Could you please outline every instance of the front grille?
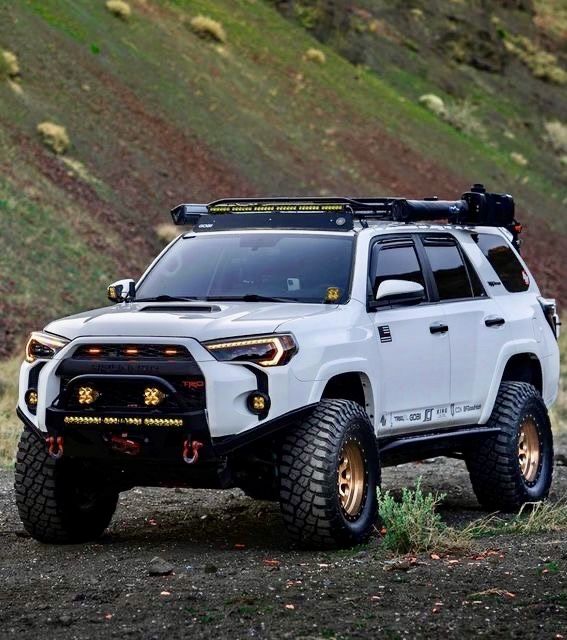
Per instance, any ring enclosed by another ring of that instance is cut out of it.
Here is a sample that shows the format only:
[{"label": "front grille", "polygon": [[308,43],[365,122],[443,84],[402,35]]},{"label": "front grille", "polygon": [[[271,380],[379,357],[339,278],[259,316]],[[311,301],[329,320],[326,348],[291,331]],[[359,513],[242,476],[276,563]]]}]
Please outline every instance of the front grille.
[{"label": "front grille", "polygon": [[112,361],[136,361],[140,360],[149,361],[163,360],[170,361],[194,361],[186,347],[178,345],[158,344],[86,344],[78,347],[71,358],[78,360],[99,361],[99,360]]},{"label": "front grille", "polygon": [[[142,378],[136,381],[131,378],[101,377],[91,378],[83,376],[78,380],[71,378],[62,377],[62,390],[60,408],[76,411],[98,411],[102,410],[115,411],[129,410],[142,411],[179,412],[183,406],[190,410],[201,409],[205,407],[205,384],[203,378],[199,376],[180,375],[163,377],[174,389],[174,394],[166,384],[161,384],[157,381]],[[149,387],[155,387],[165,394],[163,401],[157,406],[147,406],[144,401],[144,390]],[[80,387],[90,387],[96,391],[97,397],[93,403],[87,405],[79,402],[79,391]]]}]

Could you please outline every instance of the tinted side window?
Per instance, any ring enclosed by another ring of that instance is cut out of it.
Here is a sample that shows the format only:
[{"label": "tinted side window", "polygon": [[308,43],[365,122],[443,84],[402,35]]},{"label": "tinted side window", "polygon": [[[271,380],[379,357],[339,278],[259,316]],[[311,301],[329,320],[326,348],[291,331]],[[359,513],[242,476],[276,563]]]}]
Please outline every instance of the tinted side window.
[{"label": "tinted side window", "polygon": [[418,283],[425,287],[424,277],[413,245],[384,246],[376,244],[373,251],[372,268],[373,279],[372,284],[375,295],[378,288],[383,281],[392,279],[401,280],[406,280]]},{"label": "tinted side window", "polygon": [[494,234],[479,234],[473,236],[479,247],[494,269],[500,278],[505,288],[510,292],[521,292],[526,291],[529,287],[529,279],[527,274],[511,248],[502,237]]},{"label": "tinted side window", "polygon": [[473,293],[467,271],[458,248],[453,242],[442,242],[428,241],[427,238],[424,242],[425,250],[429,259],[437,287],[440,300],[445,300],[469,298],[473,297]]}]

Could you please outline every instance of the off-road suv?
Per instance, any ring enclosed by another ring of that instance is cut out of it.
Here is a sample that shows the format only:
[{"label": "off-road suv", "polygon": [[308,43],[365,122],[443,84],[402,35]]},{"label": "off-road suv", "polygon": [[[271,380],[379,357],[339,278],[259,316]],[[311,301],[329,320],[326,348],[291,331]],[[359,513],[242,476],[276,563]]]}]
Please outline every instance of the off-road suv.
[{"label": "off-road suv", "polygon": [[319,546],[349,545],[366,539],[375,521],[381,466],[441,455],[465,459],[477,498],[488,510],[512,510],[547,496],[552,476],[553,450],[548,407],[555,401],[559,381],[558,322],[554,301],[544,299],[519,253],[518,226],[511,196],[487,193],[479,184],[457,201],[324,198],[217,201],[209,205],[180,205],[171,212],[175,222],[189,227],[156,258],[138,281],[123,280],[109,286],[109,297],[118,304],[58,320],[30,337],[21,371],[18,413],[25,425],[18,450],[15,479],[17,504],[25,527],[38,541],[62,543],[92,539],[104,532],[115,510],[119,493],[135,486],[240,487],[253,498],[279,500],[289,535],[300,544]]}]

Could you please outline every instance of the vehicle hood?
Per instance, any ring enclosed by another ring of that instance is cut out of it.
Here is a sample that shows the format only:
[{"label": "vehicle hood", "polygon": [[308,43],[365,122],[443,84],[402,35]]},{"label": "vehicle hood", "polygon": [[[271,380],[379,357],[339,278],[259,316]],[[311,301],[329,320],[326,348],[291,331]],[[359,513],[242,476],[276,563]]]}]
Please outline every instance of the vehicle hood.
[{"label": "vehicle hood", "polygon": [[310,316],[330,314],[337,309],[336,305],[294,303],[222,302],[171,303],[125,303],[93,310],[60,319],[50,323],[45,329],[49,332],[70,339],[92,336],[163,337],[185,337],[203,341],[221,338],[268,333],[274,332],[284,322]]}]

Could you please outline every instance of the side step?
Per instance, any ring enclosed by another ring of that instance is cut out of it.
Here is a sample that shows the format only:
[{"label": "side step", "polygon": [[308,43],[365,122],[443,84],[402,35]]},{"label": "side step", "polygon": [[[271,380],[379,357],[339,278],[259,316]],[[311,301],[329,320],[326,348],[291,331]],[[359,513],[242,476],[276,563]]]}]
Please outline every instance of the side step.
[{"label": "side step", "polygon": [[441,431],[427,432],[409,435],[391,436],[378,439],[378,444],[382,466],[389,466],[428,458],[441,455],[461,458],[470,445],[490,434],[496,433],[501,430],[495,427],[473,426]]}]

